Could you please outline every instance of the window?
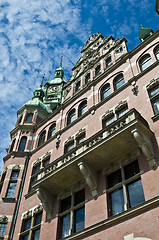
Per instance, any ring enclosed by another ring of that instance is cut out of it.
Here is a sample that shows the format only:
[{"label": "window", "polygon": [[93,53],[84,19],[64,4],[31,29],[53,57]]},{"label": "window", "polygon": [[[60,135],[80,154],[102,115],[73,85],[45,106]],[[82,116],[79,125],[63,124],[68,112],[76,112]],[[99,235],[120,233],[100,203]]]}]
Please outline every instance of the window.
[{"label": "window", "polygon": [[79,144],[85,141],[85,134],[84,134],[80,135],[80,136],[76,138],[76,145],[80,145]]},{"label": "window", "polygon": [[66,153],[70,151],[74,148],[74,141],[71,141],[71,142],[65,145],[64,152]]},{"label": "window", "polygon": [[156,59],[159,60],[159,44],[156,48],[155,46],[154,52]]},{"label": "window", "polygon": [[38,145],[38,147],[42,145],[45,141],[46,131],[43,131],[40,135]]},{"label": "window", "polygon": [[5,223],[0,223],[0,239],[3,240],[5,235],[7,224]]},{"label": "window", "polygon": [[114,90],[116,90],[123,86],[125,83],[124,77],[123,74],[119,74],[119,75],[115,77],[113,82],[114,84]]},{"label": "window", "polygon": [[86,100],[81,103],[80,104],[78,110],[78,117],[82,116],[87,110],[87,101]]},{"label": "window", "polygon": [[24,152],[27,140],[27,137],[23,136],[25,137],[22,137],[20,143],[18,151],[20,152]]},{"label": "window", "polygon": [[61,201],[61,211],[59,215],[59,221],[60,225],[59,232],[60,238],[63,238],[68,236],[72,234],[73,233],[78,232],[84,229],[85,225],[85,191],[84,189],[72,194],[73,195],[66,198]]},{"label": "window", "polygon": [[71,124],[74,120],[75,122],[75,109],[73,109],[68,113],[67,124],[67,125]]},{"label": "window", "polygon": [[26,118],[25,122],[32,122],[33,114],[34,113],[28,113],[26,117]]},{"label": "window", "polygon": [[150,99],[154,112],[155,115],[159,114],[159,85],[158,85],[153,88],[149,90],[149,93]]},{"label": "window", "polygon": [[48,139],[49,139],[53,136],[55,135],[56,125],[55,123],[51,125],[49,129],[48,135]]},{"label": "window", "polygon": [[128,107],[126,105],[125,107],[117,111],[116,110],[117,118],[123,117],[121,116],[125,115],[128,111]]},{"label": "window", "polygon": [[15,138],[12,142],[10,150],[11,153],[13,150],[16,139]]},{"label": "window", "polygon": [[78,81],[75,86],[75,91],[76,91],[80,90],[80,87],[81,83],[82,82]]},{"label": "window", "polygon": [[95,76],[101,73],[101,66],[99,64],[95,69]]},{"label": "window", "polygon": [[2,174],[0,184],[0,194],[4,183],[4,181],[6,176],[6,172],[8,171],[4,171]]},{"label": "window", "polygon": [[21,115],[18,119],[17,121],[17,125],[21,123],[23,115]]},{"label": "window", "polygon": [[14,198],[14,196],[15,192],[18,179],[19,173],[20,172],[16,170],[12,170],[12,172],[9,183],[6,196],[8,198]]},{"label": "window", "polygon": [[101,101],[108,97],[111,93],[110,89],[110,85],[108,84],[107,84],[103,86],[101,90]]},{"label": "window", "polygon": [[106,68],[107,68],[112,65],[112,63],[111,56],[109,56],[106,60]]},{"label": "window", "polygon": [[28,239],[35,240],[39,240],[40,235],[40,231],[42,218],[42,212],[40,212],[36,214],[32,217],[30,217],[28,218],[23,220],[22,225],[20,236],[20,240],[30,240]]},{"label": "window", "polygon": [[128,209],[136,206],[144,202],[145,201],[143,189],[141,180],[139,166],[138,167],[138,162],[137,160],[125,166],[122,166],[121,169],[107,176],[108,190],[107,189],[108,196],[109,212],[109,216],[113,216],[122,212]]},{"label": "window", "polygon": [[108,126],[116,120],[115,117],[114,113],[113,115],[111,115],[103,120],[103,128],[107,127]]},{"label": "window", "polygon": [[86,84],[91,81],[90,77],[90,73],[88,73],[85,78],[85,84]]},{"label": "window", "polygon": [[150,55],[148,54],[144,55],[139,61],[139,67],[140,65],[141,72],[145,70],[147,68],[152,64],[153,64],[153,62]]}]

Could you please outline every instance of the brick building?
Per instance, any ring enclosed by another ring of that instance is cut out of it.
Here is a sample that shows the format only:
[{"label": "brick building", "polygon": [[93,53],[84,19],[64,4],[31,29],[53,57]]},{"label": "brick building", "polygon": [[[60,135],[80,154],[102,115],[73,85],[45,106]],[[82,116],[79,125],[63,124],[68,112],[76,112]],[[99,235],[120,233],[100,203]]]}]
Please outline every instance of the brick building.
[{"label": "brick building", "polygon": [[1,175],[0,190],[0,239],[21,240],[57,240],[61,239],[110,240],[159,240],[159,193],[158,189],[159,173],[159,153],[158,149],[159,139],[159,129],[158,125],[159,113],[159,30],[155,32],[151,29],[142,28],[140,32],[141,43],[130,52],[127,48],[127,42],[124,37],[115,40],[112,36],[104,37],[98,33],[90,36],[81,52],[81,57],[73,68],[72,75],[66,84],[61,61],[60,66],[56,71],[54,79],[46,82],[43,89],[42,82],[38,89],[34,91],[34,97],[18,110],[16,127],[11,131],[11,142],[7,154],[4,158],[4,167]]}]

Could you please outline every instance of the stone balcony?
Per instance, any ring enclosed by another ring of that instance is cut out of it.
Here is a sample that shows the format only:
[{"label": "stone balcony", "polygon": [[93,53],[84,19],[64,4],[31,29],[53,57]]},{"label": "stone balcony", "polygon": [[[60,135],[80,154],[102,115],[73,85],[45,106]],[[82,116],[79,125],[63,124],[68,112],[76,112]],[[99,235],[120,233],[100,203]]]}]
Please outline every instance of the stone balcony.
[{"label": "stone balcony", "polygon": [[[156,167],[156,162],[151,142],[154,135],[149,128],[148,124],[144,118],[134,109],[131,109],[121,117],[100,131],[90,138],[86,140],[66,154],[61,157],[48,165],[46,168],[42,169],[38,176],[38,180],[34,186],[41,201],[44,203],[44,199],[48,202],[49,199],[82,180],[85,180],[86,184],[90,187],[93,196],[95,199],[98,195],[97,180],[97,172],[101,170],[106,169],[113,165],[117,160],[124,158],[129,155],[135,154],[135,155],[139,154],[139,149],[141,149],[147,160],[151,169]],[[47,206],[43,206],[48,213],[52,211],[45,208],[50,205],[48,204],[50,203],[46,203]]]}]

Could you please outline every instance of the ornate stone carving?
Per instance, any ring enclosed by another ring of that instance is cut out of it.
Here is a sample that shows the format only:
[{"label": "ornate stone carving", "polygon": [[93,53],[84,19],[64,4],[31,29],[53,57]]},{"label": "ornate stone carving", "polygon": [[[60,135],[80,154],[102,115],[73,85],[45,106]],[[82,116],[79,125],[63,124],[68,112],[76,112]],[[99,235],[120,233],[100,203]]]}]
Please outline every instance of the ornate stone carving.
[{"label": "ornate stone carving", "polygon": [[25,219],[32,216],[32,210],[28,210],[23,216],[23,219]]},{"label": "ornate stone carving", "polygon": [[157,165],[153,150],[152,148],[150,139],[144,135],[139,132],[138,129],[135,129],[130,132],[133,134],[133,135],[140,148],[141,148],[143,153],[145,156],[148,162],[151,169],[155,169]]},{"label": "ornate stone carving", "polygon": [[13,170],[20,170],[21,169],[19,165],[15,165],[13,168]]},{"label": "ornate stone carving", "polygon": [[85,49],[90,43],[91,43],[95,41],[98,37],[100,35],[98,31],[97,33],[91,35],[87,41],[86,42],[84,46]]},{"label": "ornate stone carving", "polygon": [[150,80],[149,84],[145,87],[148,89],[148,90],[154,87],[159,84],[159,78],[154,79]]},{"label": "ornate stone carving", "polygon": [[76,137],[78,137],[86,132],[86,129],[83,128],[82,130],[82,128],[77,132]]},{"label": "ornate stone carving", "polygon": [[34,213],[37,213],[43,210],[43,208],[41,204],[38,205],[38,206],[34,208]]},{"label": "ornate stone carving", "polygon": [[65,145],[74,140],[74,136],[71,136],[65,141]]},{"label": "ornate stone carving", "polygon": [[107,110],[103,116],[102,115],[102,120],[103,120],[113,115],[113,113],[114,115],[113,110],[108,110],[108,112]]},{"label": "ornate stone carving", "polygon": [[33,164],[33,166],[35,166],[39,164],[40,162],[41,164],[41,158],[38,158]]},{"label": "ornate stone carving", "polygon": [[42,206],[48,215],[48,219],[51,219],[52,215],[53,200],[50,194],[46,191],[40,187],[35,191],[37,191],[37,195],[40,200],[42,204]]},{"label": "ornate stone carving", "polygon": [[71,86],[68,86],[64,91],[63,96],[64,100],[65,100],[67,96],[71,89]]},{"label": "ornate stone carving", "polygon": [[7,223],[8,221],[8,217],[5,215],[4,215],[0,217],[0,223]]},{"label": "ornate stone carving", "polygon": [[115,106],[115,111],[118,111],[124,107],[127,106],[127,101],[126,100],[124,101],[120,101],[116,107]]},{"label": "ornate stone carving", "polygon": [[78,166],[86,181],[86,182],[90,188],[92,193],[93,198],[96,199],[97,199],[98,195],[97,184],[97,173],[90,167],[83,162],[79,162],[81,163],[78,163]]}]

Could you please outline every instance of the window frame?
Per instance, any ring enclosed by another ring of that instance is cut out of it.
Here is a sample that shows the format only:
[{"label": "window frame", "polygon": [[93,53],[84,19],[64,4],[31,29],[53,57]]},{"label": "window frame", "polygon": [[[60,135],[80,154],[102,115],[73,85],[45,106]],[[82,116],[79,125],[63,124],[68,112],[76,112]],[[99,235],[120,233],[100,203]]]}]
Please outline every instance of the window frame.
[{"label": "window frame", "polygon": [[[110,174],[107,175],[107,191],[106,189],[107,194],[108,208],[108,213],[109,217],[114,216],[123,212],[127,210],[143,203],[144,201],[145,203],[145,196],[144,194],[142,182],[141,175],[143,172],[144,171],[140,171],[139,167],[138,160],[136,160],[127,164],[120,164],[120,168]],[[131,207],[130,202],[130,198],[128,189],[128,185],[135,183],[133,182],[137,182],[140,181],[141,183],[142,194],[143,194],[142,196],[144,200],[136,205]],[[122,190],[123,194],[122,196],[123,198],[123,206],[122,204],[123,211],[113,214],[113,207],[112,198],[111,198],[113,193],[115,193],[120,190]],[[126,167],[133,165],[133,163],[135,167],[135,163],[136,164],[138,168],[137,172],[136,173],[134,169],[131,170],[135,172],[134,173],[132,176],[130,172],[130,177],[126,177]],[[120,172],[120,179],[115,178],[115,176],[111,179],[115,180],[113,181],[117,180],[112,186],[110,185],[109,187],[109,179],[111,175],[115,175],[118,172]]]},{"label": "window frame", "polygon": [[[115,77],[113,81],[114,91],[116,91],[122,87],[125,83],[124,75],[122,73],[120,74],[119,74]],[[119,83],[119,87],[118,85]]]},{"label": "window frame", "polygon": [[86,74],[85,79],[85,84],[88,84],[91,80],[90,72]]},{"label": "window frame", "polygon": [[19,144],[18,152],[25,152],[25,150],[27,142],[27,136],[22,136]]},{"label": "window frame", "polygon": [[56,131],[56,123],[53,123],[49,128],[48,132],[48,136],[47,140],[54,136]]},{"label": "window frame", "polygon": [[112,60],[111,56],[110,56],[106,58],[105,63],[106,69],[110,67],[112,64]]},{"label": "window frame", "polygon": [[76,82],[75,85],[75,92],[79,91],[81,88],[81,81],[80,80]]},{"label": "window frame", "polygon": [[[159,106],[159,84],[154,85],[156,86],[150,88],[149,90],[148,88],[148,92],[151,104],[154,114],[155,115],[159,115],[159,107],[156,107],[155,104],[157,102]],[[156,90],[154,89],[158,89],[158,93],[156,93],[152,96],[151,97],[152,91]]]},{"label": "window frame", "polygon": [[[0,223],[0,234],[2,233],[2,235],[0,235],[0,240],[3,240],[6,232],[6,228],[7,228],[7,223],[2,222]],[[3,226],[3,227],[2,226]],[[2,228],[1,227],[2,227]]]},{"label": "window frame", "polygon": [[[35,231],[41,230],[41,226],[43,214],[43,211],[40,211],[36,213],[32,216],[30,216],[28,217],[23,219],[22,223],[21,228],[19,239],[20,240],[24,240],[24,237],[28,235],[28,239],[34,240],[34,235],[32,235],[36,232]],[[30,226],[28,229],[24,229],[25,223],[28,219],[31,219]],[[41,214],[39,215],[41,215],[41,219],[40,223],[36,224],[35,223],[35,222],[37,215]]]},{"label": "window frame", "polygon": [[[19,178],[19,174],[20,172],[21,171],[17,170],[12,169],[12,171],[8,185],[8,186],[6,194],[6,198],[13,198],[14,200],[16,190],[17,184]],[[14,173],[17,172],[18,174],[16,178],[13,177],[13,173]],[[14,187],[12,192],[12,188],[11,185],[14,184]]]},{"label": "window frame", "polygon": [[156,58],[156,60],[159,60],[159,45],[157,45],[154,49],[154,54]]},{"label": "window frame", "polygon": [[[87,100],[85,100],[81,102],[78,107],[78,117],[82,116],[83,115],[87,112]],[[83,111],[84,111],[84,112],[83,113]]]},{"label": "window frame", "polygon": [[99,75],[101,72],[101,64],[98,64],[95,68],[95,76]]},{"label": "window frame", "polygon": [[67,116],[67,125],[69,125],[73,123],[76,119],[76,111],[74,107],[72,110],[70,110]]},{"label": "window frame", "polygon": [[[62,239],[73,234],[73,233],[81,231],[85,228],[85,189],[82,189],[76,192],[71,192],[73,193],[69,196],[63,199],[61,199],[60,206],[60,212],[58,215],[59,224],[58,225],[58,231],[59,239]],[[75,221],[76,213],[76,212],[81,209],[84,209],[84,216],[82,229],[81,229],[78,231],[76,231],[75,226],[77,222]],[[70,216],[69,227],[68,231],[68,235],[64,236],[63,235],[63,220],[65,216]],[[80,203],[76,202],[76,195],[80,193],[80,191],[83,195],[83,199],[79,202]],[[63,201],[67,200],[68,199],[70,203],[70,205],[69,206],[62,210]]]},{"label": "window frame", "polygon": [[[102,101],[108,97],[111,93],[110,84],[109,83],[105,83],[107,84],[103,85],[100,91],[100,95],[101,101]],[[105,95],[107,96],[104,96],[106,92],[107,93],[109,93]]]},{"label": "window frame", "polygon": [[38,146],[39,148],[42,144],[43,146],[44,141],[45,143],[46,135],[46,130],[45,130],[41,132],[38,140]]},{"label": "window frame", "polygon": [[139,64],[140,70],[141,72],[145,71],[148,67],[152,65],[153,63],[151,56],[148,52],[147,54],[143,55],[139,60]]},{"label": "window frame", "polygon": [[34,114],[30,112],[31,113],[27,113],[25,119],[26,124],[27,123],[31,123],[33,119],[33,116]]}]

